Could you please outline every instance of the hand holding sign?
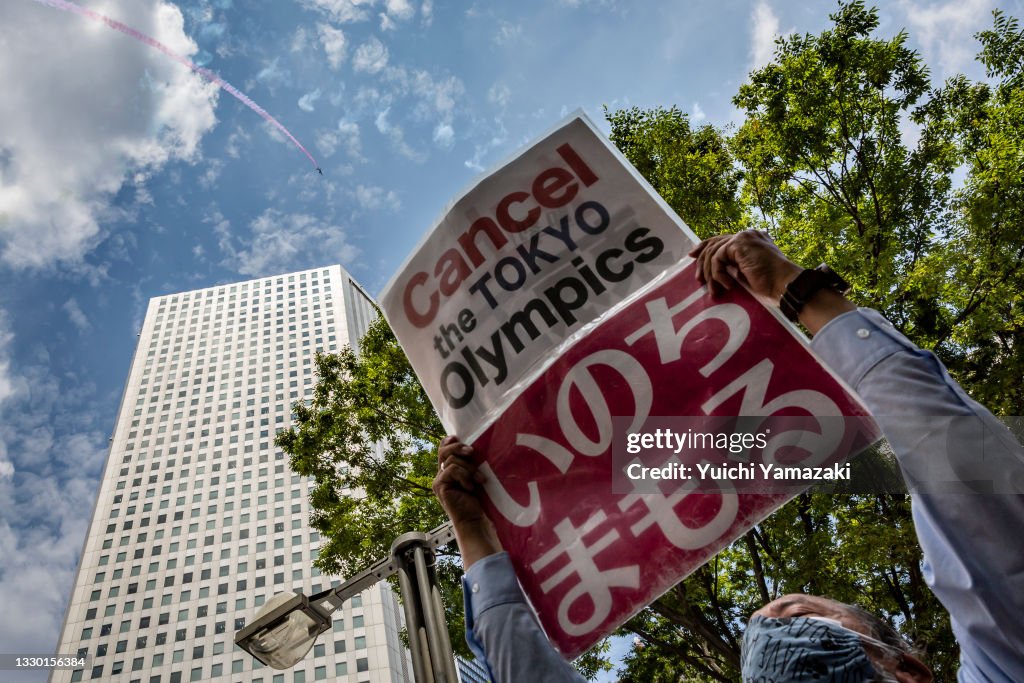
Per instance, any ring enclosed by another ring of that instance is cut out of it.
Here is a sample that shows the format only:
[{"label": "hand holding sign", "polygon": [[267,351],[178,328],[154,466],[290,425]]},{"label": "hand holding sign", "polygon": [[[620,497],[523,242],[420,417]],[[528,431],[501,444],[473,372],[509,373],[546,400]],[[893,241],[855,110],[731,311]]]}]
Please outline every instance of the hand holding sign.
[{"label": "hand holding sign", "polygon": [[[787,258],[768,236],[760,231],[746,230],[735,234],[716,236],[702,242],[688,253],[698,261],[697,276],[699,281],[709,286],[713,293],[734,289],[741,283],[756,295],[764,298],[772,305],[779,301],[788,286],[803,270]],[[801,323],[814,334],[829,320],[841,313],[855,308],[849,301],[826,288],[817,293],[818,304],[801,316]]]},{"label": "hand holding sign", "polygon": [[479,559],[500,550],[494,529],[484,512],[481,484],[486,477],[477,469],[472,447],[462,443],[454,436],[448,436],[441,443],[438,450],[439,470],[432,487],[455,529],[465,568],[469,567]]},{"label": "hand holding sign", "polygon": [[[698,262],[697,274],[701,283],[710,285],[712,291],[729,290],[739,287],[736,277],[755,294],[777,301],[784,291],[787,284],[803,270],[787,258],[764,233],[753,230],[746,230],[735,234],[716,236],[702,242],[689,252],[689,256],[696,258]],[[730,273],[731,267],[737,275]]]}]

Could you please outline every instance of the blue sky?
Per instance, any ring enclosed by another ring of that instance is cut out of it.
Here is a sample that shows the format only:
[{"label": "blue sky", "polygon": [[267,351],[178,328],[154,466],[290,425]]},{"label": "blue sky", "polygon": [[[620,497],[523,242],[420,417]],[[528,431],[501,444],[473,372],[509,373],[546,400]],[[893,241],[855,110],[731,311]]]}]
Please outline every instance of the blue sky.
[{"label": "blue sky", "polygon": [[[132,25],[222,76],[270,112],[310,150],[325,171],[321,178],[301,153],[245,106],[164,55],[90,20],[27,0],[4,0],[0,5],[0,601],[0,652],[49,651],[56,641],[146,301],[152,296],[340,262],[373,294],[379,291],[450,199],[478,175],[578,107],[604,126],[601,107],[677,105],[696,121],[722,125],[739,120],[729,100],[752,67],[768,62],[777,33],[820,31],[834,2],[561,0],[471,3],[440,0],[82,0],[82,5]],[[905,28],[930,65],[935,82],[960,71],[978,77],[972,33],[990,24],[989,11],[997,6],[1022,17],[1020,0],[896,0],[881,3],[883,36]]]}]

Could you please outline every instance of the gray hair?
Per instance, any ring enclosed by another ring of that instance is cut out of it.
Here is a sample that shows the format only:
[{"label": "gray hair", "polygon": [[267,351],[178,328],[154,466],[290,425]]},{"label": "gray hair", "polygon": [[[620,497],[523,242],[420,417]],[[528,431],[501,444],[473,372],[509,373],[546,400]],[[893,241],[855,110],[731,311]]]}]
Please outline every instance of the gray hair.
[{"label": "gray hair", "polygon": [[848,608],[868,629],[872,637],[893,648],[903,653],[917,656],[918,652],[890,623],[875,614],[856,605],[847,604]]}]

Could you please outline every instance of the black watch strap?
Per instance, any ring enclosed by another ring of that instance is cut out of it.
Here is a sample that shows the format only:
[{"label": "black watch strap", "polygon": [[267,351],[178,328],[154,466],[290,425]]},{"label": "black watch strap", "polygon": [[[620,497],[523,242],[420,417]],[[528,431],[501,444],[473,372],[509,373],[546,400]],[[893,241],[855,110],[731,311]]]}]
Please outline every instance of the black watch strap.
[{"label": "black watch strap", "polygon": [[831,289],[841,293],[846,293],[849,289],[849,284],[826,264],[822,263],[816,269],[805,269],[792,281],[788,285],[779,303],[781,311],[790,321],[797,322],[800,314],[804,307],[813,297],[819,291],[823,289]]}]

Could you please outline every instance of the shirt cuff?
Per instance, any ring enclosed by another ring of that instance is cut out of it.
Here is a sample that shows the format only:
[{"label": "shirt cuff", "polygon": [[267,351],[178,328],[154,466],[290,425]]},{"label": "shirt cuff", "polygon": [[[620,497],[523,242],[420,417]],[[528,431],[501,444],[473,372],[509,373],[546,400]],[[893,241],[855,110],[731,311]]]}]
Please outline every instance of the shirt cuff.
[{"label": "shirt cuff", "polygon": [[499,552],[483,558],[472,565],[463,576],[463,588],[467,606],[467,619],[470,614],[478,616],[487,610],[498,605],[516,602],[526,603],[525,598],[516,577],[514,569],[507,552]]},{"label": "shirt cuff", "polygon": [[490,673],[490,664],[487,659],[483,646],[474,633],[475,626],[480,615],[487,610],[499,605],[526,601],[515,575],[514,569],[507,552],[499,552],[478,560],[468,569],[462,578],[465,622],[465,636],[468,647],[478,660],[484,662]]},{"label": "shirt cuff", "polygon": [[811,341],[811,348],[822,360],[852,387],[856,389],[867,373],[882,361],[896,353],[907,350],[918,351],[916,347],[900,333],[877,311],[867,308],[860,308],[840,315],[826,323]]}]

